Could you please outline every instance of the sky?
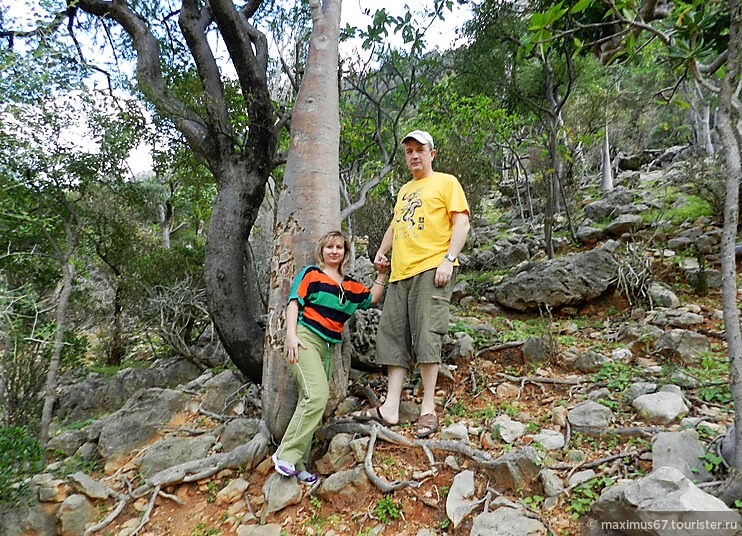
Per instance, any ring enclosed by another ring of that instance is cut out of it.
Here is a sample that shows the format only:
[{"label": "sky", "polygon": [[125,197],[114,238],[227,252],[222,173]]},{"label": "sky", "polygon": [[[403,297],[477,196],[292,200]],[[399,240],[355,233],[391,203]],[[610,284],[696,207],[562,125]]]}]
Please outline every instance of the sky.
[{"label": "sky", "polygon": [[[377,0],[373,2],[366,0],[343,0],[341,11],[341,28],[347,23],[353,26],[363,28],[367,27],[377,9],[384,9],[393,16],[402,16],[407,10],[408,3],[397,0]],[[451,48],[457,43],[456,30],[468,17],[470,13],[469,6],[460,6],[454,2],[453,10],[444,14],[446,21],[436,21],[429,30],[426,37],[430,49],[437,48],[443,50]],[[433,0],[417,0],[414,4],[413,10],[419,11],[423,8],[432,8],[434,4]],[[364,9],[369,10],[370,14],[363,14]],[[418,16],[417,21],[423,22]],[[393,40],[399,37],[391,36]]]}]

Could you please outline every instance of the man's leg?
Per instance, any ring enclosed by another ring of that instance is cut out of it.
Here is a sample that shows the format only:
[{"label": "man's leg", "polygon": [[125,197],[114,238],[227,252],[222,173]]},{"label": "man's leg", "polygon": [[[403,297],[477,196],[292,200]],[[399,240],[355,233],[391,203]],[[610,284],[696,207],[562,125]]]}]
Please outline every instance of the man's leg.
[{"label": "man's leg", "polygon": [[[387,369],[387,393],[383,403],[378,409],[379,415],[387,424],[397,424],[399,420],[399,409],[402,391],[411,362],[410,350],[411,342],[407,304],[409,280],[393,282],[388,287],[376,339],[376,362],[381,365],[385,365]],[[372,410],[375,414],[377,410]],[[365,415],[369,415],[368,410]]]},{"label": "man's leg", "polygon": [[420,409],[420,415],[431,414],[436,415],[435,393],[439,368],[439,364],[435,363],[424,363],[419,365],[423,387],[423,396]]},{"label": "man's leg", "polygon": [[411,292],[411,328],[414,351],[420,371],[423,388],[423,396],[415,432],[418,437],[427,437],[438,429],[438,424],[435,397],[438,373],[441,360],[441,351],[443,336],[447,333],[450,314],[449,308],[453,285],[453,277],[445,287],[435,287],[435,269],[414,276]]},{"label": "man's leg", "polygon": [[391,366],[387,366],[387,377],[388,381],[386,398],[383,404],[379,407],[379,411],[383,419],[390,424],[395,424],[399,422],[399,410],[401,399],[401,395],[403,387],[407,374],[407,370],[405,367]]}]

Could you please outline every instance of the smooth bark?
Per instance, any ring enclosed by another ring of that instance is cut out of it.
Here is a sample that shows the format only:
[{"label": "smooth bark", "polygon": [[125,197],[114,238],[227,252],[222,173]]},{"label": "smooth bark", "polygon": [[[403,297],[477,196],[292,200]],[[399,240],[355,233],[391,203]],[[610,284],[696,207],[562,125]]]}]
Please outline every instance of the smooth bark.
[{"label": "smooth bark", "polygon": [[[339,141],[338,43],[341,0],[311,1],[313,26],[306,69],[293,111],[290,144],[284,179],[284,188],[279,197],[277,223],[274,233],[274,250],[272,261],[264,357],[263,392],[263,415],[274,438],[281,439],[292,414],[296,401],[296,385],[284,357],[283,343],[285,334],[284,311],[293,278],[304,265],[315,263],[314,252],[318,239],[328,231],[340,228],[340,200],[338,159]],[[346,388],[341,379],[337,384],[342,390]]]},{"label": "smooth bark", "polygon": [[726,174],[724,216],[724,224],[722,232],[721,253],[723,315],[729,356],[730,388],[734,402],[735,420],[735,457],[730,477],[721,493],[721,498],[730,505],[742,495],[742,338],[737,301],[736,261],[735,252],[739,214],[739,184],[742,179],[742,104],[739,93],[739,86],[742,67],[742,7],[737,0],[729,0],[730,23],[728,56],[724,79],[721,86],[718,128],[724,151]]}]

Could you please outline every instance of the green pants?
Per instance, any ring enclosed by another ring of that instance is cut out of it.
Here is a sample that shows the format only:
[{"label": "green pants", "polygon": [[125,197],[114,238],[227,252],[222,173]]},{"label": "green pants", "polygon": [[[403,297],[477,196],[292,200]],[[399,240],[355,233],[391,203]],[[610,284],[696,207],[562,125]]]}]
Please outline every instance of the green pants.
[{"label": "green pants", "polygon": [[307,348],[299,348],[297,363],[290,365],[297,383],[298,397],[296,408],[277,451],[278,458],[295,464],[298,470],[304,469],[311,447],[314,432],[320,426],[329,397],[329,374],[332,368],[335,346],[300,324],[297,328],[297,335]]}]

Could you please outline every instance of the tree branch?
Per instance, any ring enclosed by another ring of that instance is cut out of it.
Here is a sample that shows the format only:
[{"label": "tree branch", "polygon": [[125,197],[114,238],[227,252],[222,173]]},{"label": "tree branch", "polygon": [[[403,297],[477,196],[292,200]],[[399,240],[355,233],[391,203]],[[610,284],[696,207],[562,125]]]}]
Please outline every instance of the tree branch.
[{"label": "tree branch", "polygon": [[[261,4],[263,0],[252,0],[239,13],[231,0],[211,0],[212,14],[224,40],[237,75],[243,96],[248,110],[249,135],[246,140],[246,150],[254,155],[257,163],[271,163],[273,158],[274,139],[273,120],[274,112],[267,82],[268,47],[266,37],[248,22],[248,18],[253,15]],[[266,169],[259,169],[258,174],[268,173]]]},{"label": "tree branch", "polygon": [[171,118],[189,142],[192,148],[203,155],[208,154],[211,141],[205,126],[198,117],[168,90],[160,67],[160,53],[157,41],[149,29],[145,20],[131,9],[127,2],[104,0],[79,0],[78,8],[93,15],[112,18],[124,29],[131,38],[137,53],[137,76],[141,90],[164,114]]},{"label": "tree branch", "polygon": [[217,64],[206,37],[206,29],[211,20],[208,5],[200,12],[197,0],[184,0],[179,19],[179,24],[189,49],[194,59],[205,94],[205,106],[213,134],[218,135],[217,145],[223,145],[226,141],[222,138],[226,136],[230,139],[225,143],[232,144],[233,132],[226,106],[224,88]]}]

